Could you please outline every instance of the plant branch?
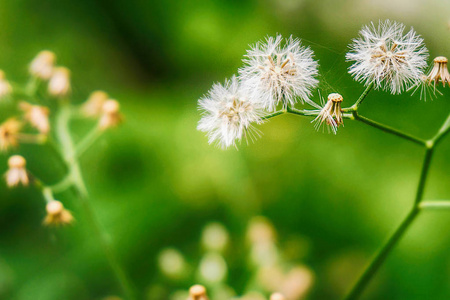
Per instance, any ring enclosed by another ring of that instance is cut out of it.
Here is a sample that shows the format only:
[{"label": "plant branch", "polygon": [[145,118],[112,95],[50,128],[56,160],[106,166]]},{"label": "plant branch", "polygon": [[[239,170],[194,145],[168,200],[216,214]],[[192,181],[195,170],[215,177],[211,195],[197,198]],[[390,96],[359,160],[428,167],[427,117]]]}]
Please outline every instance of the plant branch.
[{"label": "plant branch", "polygon": [[285,113],[285,111],[277,111],[275,112],[264,116],[260,119],[265,120],[270,119],[277,116],[281,115]]},{"label": "plant branch", "polygon": [[343,107],[342,112],[352,112],[357,111],[362,102],[363,102],[368,95],[370,91],[371,91],[374,85],[373,81],[372,83],[369,84],[360,96],[351,107],[344,108]]},{"label": "plant branch", "polygon": [[129,299],[135,299],[134,293],[127,277],[113,251],[107,236],[98,221],[88,198],[88,194],[80,169],[79,163],[75,155],[76,153],[69,129],[69,125],[71,114],[70,104],[67,102],[62,102],[59,113],[57,116],[57,136],[62,149],[63,156],[69,168],[69,175],[85,211],[87,216],[87,220],[95,234],[118,281],[125,295]]},{"label": "plant branch", "polygon": [[77,144],[74,155],[78,158],[96,142],[103,132],[104,131],[100,130],[98,126],[96,126]]},{"label": "plant branch", "polygon": [[422,209],[427,209],[442,210],[446,210],[444,209],[450,210],[450,200],[434,200],[432,201],[423,201],[419,203],[419,208]]},{"label": "plant branch", "polygon": [[388,133],[395,135],[402,138],[413,142],[420,145],[424,146],[426,145],[426,141],[424,140],[403,132],[386,125],[380,123],[360,115],[356,112],[354,112],[353,115],[355,119],[356,120]]},{"label": "plant branch", "polygon": [[402,237],[410,225],[417,216],[420,211],[415,205],[410,212],[394,232],[387,240],[371,261],[369,265],[353,287],[349,294],[344,298],[347,300],[351,300],[358,299],[372,278],[376,273],[385,260],[387,258],[391,251]]}]

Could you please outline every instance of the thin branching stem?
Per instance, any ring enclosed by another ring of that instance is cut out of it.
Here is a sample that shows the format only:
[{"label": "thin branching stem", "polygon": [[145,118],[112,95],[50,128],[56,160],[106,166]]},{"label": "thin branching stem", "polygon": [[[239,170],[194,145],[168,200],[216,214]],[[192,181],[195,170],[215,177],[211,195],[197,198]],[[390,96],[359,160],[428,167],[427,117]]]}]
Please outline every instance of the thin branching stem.
[{"label": "thin branching stem", "polygon": [[419,208],[423,210],[450,210],[450,200],[436,200],[430,201],[426,200],[428,201],[421,201],[419,205]]},{"label": "thin branching stem", "polygon": [[347,300],[353,300],[358,299],[366,287],[390,253],[391,251],[402,237],[410,225],[417,216],[420,210],[415,206],[413,208],[399,226],[387,240],[381,248],[375,255],[364,272],[359,278],[348,295],[344,298]]},{"label": "thin branching stem", "polygon": [[59,113],[57,116],[57,129],[56,133],[61,147],[64,159],[68,165],[70,177],[76,192],[86,213],[88,222],[97,238],[114,273],[127,299],[135,299],[135,295],[131,285],[116,256],[109,242],[106,234],[99,223],[88,198],[88,194],[80,169],[79,163],[76,155],[76,151],[69,130],[69,125],[71,114],[70,106],[68,102],[62,102]]},{"label": "thin branching stem", "polygon": [[356,112],[354,112],[353,115],[355,119],[356,120],[388,133],[395,135],[402,138],[413,142],[422,146],[426,146],[426,141],[424,140],[403,132],[387,125],[377,122],[365,117],[360,115]]},{"label": "thin branching stem", "polygon": [[432,157],[437,144],[450,130],[450,116],[449,116],[433,139],[427,141],[423,140],[366,118],[359,115],[356,108],[353,112],[355,119],[369,125],[420,145],[425,148],[425,153],[415,198],[413,206],[409,213],[376,254],[345,298],[347,300],[358,299],[361,295],[373,277],[389,255],[392,250],[401,239],[409,227],[422,209],[432,208],[437,209],[446,209],[450,208],[450,201],[422,201],[425,187],[431,164]]},{"label": "thin branching stem", "polygon": [[281,115],[285,113],[285,111],[276,111],[276,112],[266,115],[260,119],[264,120],[267,120],[277,116]]},{"label": "thin branching stem", "polygon": [[96,142],[103,132],[104,131],[100,130],[98,126],[95,126],[76,146],[76,147],[74,155],[78,158]]}]

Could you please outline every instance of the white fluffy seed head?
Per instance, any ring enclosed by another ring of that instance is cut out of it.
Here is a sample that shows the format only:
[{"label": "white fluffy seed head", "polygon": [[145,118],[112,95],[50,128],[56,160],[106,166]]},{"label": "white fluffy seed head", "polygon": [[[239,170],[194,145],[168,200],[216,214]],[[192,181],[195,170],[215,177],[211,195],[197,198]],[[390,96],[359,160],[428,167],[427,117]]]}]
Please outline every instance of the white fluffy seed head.
[{"label": "white fluffy seed head", "polygon": [[246,59],[244,59],[245,66],[239,70],[240,78],[243,82],[243,86],[248,90],[251,97],[262,104],[262,106],[270,111],[276,110],[278,104],[282,104],[283,108],[294,105],[297,101],[310,103],[311,90],[317,86],[318,64],[313,58],[313,51],[308,47],[301,46],[301,41],[292,37],[285,39],[284,45],[281,45],[283,40],[281,34],[274,37],[267,37],[265,42],[261,41],[252,46],[247,52]]},{"label": "white fluffy seed head", "polygon": [[208,133],[209,143],[216,143],[223,148],[227,148],[230,146],[236,146],[236,142],[244,139],[248,141],[249,137],[252,141],[258,135],[258,131],[254,128],[253,124],[262,122],[263,111],[259,104],[249,99],[242,88],[238,79],[234,75],[230,80],[226,80],[224,85],[218,84],[214,84],[208,94],[199,100],[199,108],[202,112],[203,116],[198,125],[197,129]]},{"label": "white fluffy seed head", "polygon": [[377,27],[373,23],[363,27],[358,38],[354,39],[346,56],[347,60],[355,62],[349,67],[349,73],[358,81],[363,82],[367,85],[373,82],[376,88],[389,91],[393,94],[398,94],[412,86],[418,82],[423,74],[427,65],[428,51],[423,42],[423,40],[412,28],[404,35],[405,27],[403,24],[387,20],[380,21]]}]

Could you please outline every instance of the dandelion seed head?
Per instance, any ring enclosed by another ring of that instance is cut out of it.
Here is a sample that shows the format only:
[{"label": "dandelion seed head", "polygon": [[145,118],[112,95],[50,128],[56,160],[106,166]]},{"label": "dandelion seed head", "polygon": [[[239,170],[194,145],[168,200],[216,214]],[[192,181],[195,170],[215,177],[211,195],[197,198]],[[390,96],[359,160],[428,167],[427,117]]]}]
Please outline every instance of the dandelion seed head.
[{"label": "dandelion seed head", "polygon": [[412,28],[404,35],[405,27],[403,24],[387,20],[380,21],[377,27],[372,23],[368,26],[364,26],[360,33],[359,38],[354,39],[346,56],[348,61],[355,61],[349,68],[349,73],[358,81],[363,82],[367,85],[373,82],[376,88],[389,91],[393,94],[398,94],[412,86],[418,82],[427,65],[428,51],[423,42],[423,40]]},{"label": "dandelion seed head", "polygon": [[252,140],[260,134],[256,129],[253,124],[258,124],[262,122],[263,111],[259,104],[250,100],[245,94],[237,78],[234,75],[230,80],[226,80],[224,85],[218,84],[214,84],[212,88],[206,96],[199,100],[199,108],[202,112],[203,116],[199,122],[197,129],[208,133],[209,143],[216,143],[223,148],[227,148],[231,146],[236,146],[236,142],[240,142],[243,139],[248,140]]},{"label": "dandelion seed head", "polygon": [[256,101],[260,102],[263,107],[270,111],[276,110],[277,105],[281,103],[284,109],[289,105],[292,106],[299,100],[301,102],[312,102],[310,99],[312,89],[317,86],[318,63],[313,58],[313,51],[308,47],[301,46],[301,41],[292,37],[285,39],[285,45],[281,46],[283,39],[281,35],[274,37],[267,37],[265,42],[260,41],[247,51],[246,59],[244,59],[245,66],[239,70],[239,74],[245,88],[249,91],[249,95]]}]

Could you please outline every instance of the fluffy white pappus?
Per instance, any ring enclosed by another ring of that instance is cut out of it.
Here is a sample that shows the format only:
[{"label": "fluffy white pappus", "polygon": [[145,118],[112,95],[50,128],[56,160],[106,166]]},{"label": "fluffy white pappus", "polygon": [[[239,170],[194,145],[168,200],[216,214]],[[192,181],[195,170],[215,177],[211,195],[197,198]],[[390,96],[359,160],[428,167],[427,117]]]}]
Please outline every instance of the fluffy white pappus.
[{"label": "fluffy white pappus", "polygon": [[240,80],[242,80],[244,88],[248,90],[250,97],[261,104],[264,108],[270,111],[274,111],[281,102],[284,110],[288,105],[293,106],[297,101],[306,102],[316,107],[318,106],[310,99],[312,94],[312,90],[317,86],[318,64],[314,59],[314,52],[308,47],[301,46],[301,41],[292,37],[285,39],[285,45],[281,46],[283,39],[281,35],[274,37],[267,37],[265,42],[261,41],[257,43],[248,50],[243,61],[245,66],[239,69]]},{"label": "fluffy white pappus", "polygon": [[237,77],[233,76],[230,80],[226,80],[224,85],[220,84],[214,84],[208,94],[199,100],[199,108],[202,112],[202,117],[198,125],[197,129],[208,133],[209,143],[216,143],[224,149],[230,146],[236,146],[236,142],[240,142],[244,138],[247,142],[248,139],[253,140],[259,135],[259,131],[254,127],[254,123],[259,124],[263,122],[262,117],[264,113],[262,108],[259,104],[252,101],[247,97]]},{"label": "fluffy white pappus", "polygon": [[356,80],[368,85],[373,82],[375,88],[389,91],[393,94],[398,94],[416,84],[421,78],[427,65],[428,51],[424,44],[423,40],[412,28],[404,35],[405,27],[403,24],[387,20],[380,21],[377,27],[373,23],[363,27],[358,38],[353,40],[353,43],[349,46],[350,50],[346,56],[346,60],[355,62],[349,68],[349,72]]}]

